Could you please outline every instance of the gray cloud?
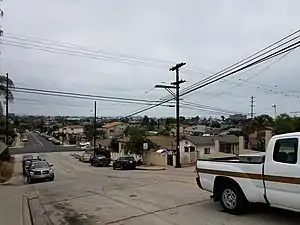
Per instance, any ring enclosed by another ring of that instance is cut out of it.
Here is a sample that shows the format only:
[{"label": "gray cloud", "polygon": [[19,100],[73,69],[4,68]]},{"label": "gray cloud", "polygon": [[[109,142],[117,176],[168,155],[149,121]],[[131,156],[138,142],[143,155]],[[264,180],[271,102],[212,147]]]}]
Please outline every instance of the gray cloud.
[{"label": "gray cloud", "polygon": [[[2,5],[5,13],[2,23],[4,35],[25,36],[40,38],[71,44],[89,46],[94,49],[102,49],[108,52],[117,52],[174,62],[187,61],[185,69],[198,72],[194,74],[182,71],[181,76],[187,81],[183,88],[210,75],[207,71],[217,71],[229,65],[290,33],[298,28],[300,2],[296,0],[292,1],[267,0],[229,1],[204,1],[190,0],[185,2],[168,0],[160,1],[142,1],[138,0],[116,1],[72,1],[64,0],[51,2],[36,0],[28,2],[16,0],[3,1]],[[167,95],[166,91],[150,89],[157,83],[173,81],[175,74],[168,71],[169,64],[162,68],[150,67],[77,57],[1,45],[1,72],[8,72],[18,86],[59,90],[104,95],[141,98],[155,100]],[[287,97],[279,91],[299,90],[297,79],[299,50],[297,50],[260,74],[253,75],[267,64],[263,65],[248,72],[236,75],[227,79],[236,82],[247,77],[254,77],[236,88],[234,83],[221,81],[189,95],[186,100],[221,108],[244,112],[249,112],[249,97],[253,94],[256,98],[256,113],[272,113],[272,104],[277,104],[279,113],[299,110],[294,103],[300,99],[296,97]],[[93,101],[40,96],[18,93],[11,110],[17,113],[53,115],[88,115],[93,105]],[[121,116],[140,108],[142,106],[104,102],[98,102],[100,115]],[[173,116],[175,110],[171,108],[160,107],[146,113],[152,116]],[[208,113],[182,108],[182,114],[187,116],[198,115],[212,115]],[[261,85],[267,85],[273,87],[271,92],[258,90]],[[34,100],[30,103],[23,98]]]}]

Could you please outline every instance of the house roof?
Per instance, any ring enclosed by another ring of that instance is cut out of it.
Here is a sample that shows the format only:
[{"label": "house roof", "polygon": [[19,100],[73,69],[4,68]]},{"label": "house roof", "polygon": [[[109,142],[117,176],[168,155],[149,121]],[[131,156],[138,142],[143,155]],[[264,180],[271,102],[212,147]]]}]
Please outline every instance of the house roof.
[{"label": "house roof", "polygon": [[148,136],[147,138],[156,144],[157,146],[171,150],[176,148],[176,139],[174,137],[170,136],[159,135],[157,136]]},{"label": "house roof", "polygon": [[126,123],[120,122],[116,122],[118,121],[114,122],[108,123],[102,126],[102,128],[109,128],[124,124]]},{"label": "house roof", "polygon": [[239,142],[239,138],[237,136],[233,135],[216,135],[212,136],[190,136],[183,138],[192,142],[196,145],[207,144],[215,144],[213,143],[217,140],[221,143],[229,143],[234,144]]},{"label": "house roof", "polygon": [[[173,136],[155,135],[150,135],[152,136],[147,136],[147,139],[151,140],[154,143],[159,147],[161,148],[165,148],[171,150],[176,148],[176,140]],[[124,137],[120,139],[119,140],[119,141],[125,143],[129,141],[130,139],[130,137],[126,136],[128,137]]]}]

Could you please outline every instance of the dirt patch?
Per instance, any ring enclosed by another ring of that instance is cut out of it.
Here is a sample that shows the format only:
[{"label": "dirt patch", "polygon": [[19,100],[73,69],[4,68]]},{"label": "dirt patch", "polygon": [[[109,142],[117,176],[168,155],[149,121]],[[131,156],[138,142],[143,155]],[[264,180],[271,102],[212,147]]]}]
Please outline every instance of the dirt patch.
[{"label": "dirt patch", "polygon": [[0,161],[0,183],[2,183],[8,181],[12,176],[13,175],[15,162],[13,158],[12,160],[8,161]]}]

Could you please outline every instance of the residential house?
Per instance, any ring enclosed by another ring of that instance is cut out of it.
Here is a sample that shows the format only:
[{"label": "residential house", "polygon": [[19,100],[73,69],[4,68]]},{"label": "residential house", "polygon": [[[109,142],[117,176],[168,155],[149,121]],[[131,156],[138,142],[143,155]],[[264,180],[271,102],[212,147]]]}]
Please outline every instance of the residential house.
[{"label": "residential house", "polygon": [[114,137],[119,137],[123,135],[125,130],[126,129],[128,125],[127,123],[119,122],[110,122],[112,123],[108,123],[102,126],[101,128],[105,133],[107,138]]},{"label": "residential house", "polygon": [[83,134],[84,130],[84,127],[80,125],[70,125],[68,126],[64,126],[63,128],[59,128],[59,132],[61,133],[70,134],[79,134],[77,135]]},{"label": "residential house", "polygon": [[101,145],[101,149],[107,150],[111,150],[111,140],[113,140],[109,138],[107,139],[96,139],[96,146],[100,147]]},{"label": "residential house", "polygon": [[216,135],[212,136],[187,136],[183,138],[180,142],[180,159],[181,163],[192,163],[197,161],[197,159],[205,155],[214,154],[219,153],[217,152],[230,153],[235,154],[239,152],[239,137],[232,135]]},{"label": "residential house", "polygon": [[[182,125],[184,126],[180,126],[179,131],[180,129],[180,135],[195,135],[193,134],[201,135],[205,134],[207,130],[207,126],[203,125],[192,125],[194,126],[186,125]],[[170,132],[171,137],[172,136],[176,136],[176,128],[172,128]]]}]

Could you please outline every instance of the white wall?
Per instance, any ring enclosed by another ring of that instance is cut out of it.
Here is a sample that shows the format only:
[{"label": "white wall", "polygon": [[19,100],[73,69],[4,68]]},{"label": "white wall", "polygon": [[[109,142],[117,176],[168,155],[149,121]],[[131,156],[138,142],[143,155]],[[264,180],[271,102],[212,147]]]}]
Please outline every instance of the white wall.
[{"label": "white wall", "polygon": [[[216,152],[215,150],[215,146],[214,144],[200,145],[196,146],[195,144],[188,140],[181,140],[180,143],[180,159],[181,163],[191,163],[196,162],[198,158],[204,155],[204,148],[210,148],[210,154],[214,154]],[[196,151],[194,152],[190,152],[190,148],[189,148],[189,152],[185,152],[184,147],[189,147],[191,146],[192,146],[196,148]]]}]

